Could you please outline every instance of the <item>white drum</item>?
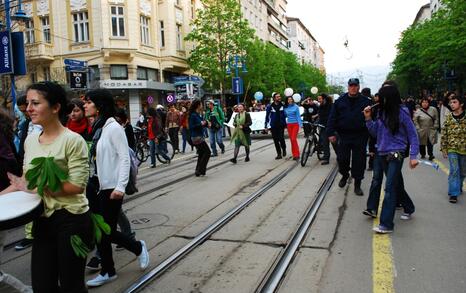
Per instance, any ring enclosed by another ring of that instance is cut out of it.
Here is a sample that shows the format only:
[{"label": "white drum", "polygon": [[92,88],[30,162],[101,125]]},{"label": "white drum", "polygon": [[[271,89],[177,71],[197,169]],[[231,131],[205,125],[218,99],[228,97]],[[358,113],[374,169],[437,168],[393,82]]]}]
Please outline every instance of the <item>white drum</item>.
[{"label": "white drum", "polygon": [[30,222],[41,215],[43,212],[43,206],[42,201],[39,195],[20,191],[0,195],[0,230],[6,230],[23,225]]}]

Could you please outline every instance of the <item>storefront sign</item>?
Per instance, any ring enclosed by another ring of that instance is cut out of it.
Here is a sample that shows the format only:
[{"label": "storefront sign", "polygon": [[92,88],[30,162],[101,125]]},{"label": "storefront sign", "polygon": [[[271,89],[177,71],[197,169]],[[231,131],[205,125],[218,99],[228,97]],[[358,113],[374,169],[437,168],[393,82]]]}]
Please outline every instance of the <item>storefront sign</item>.
[{"label": "storefront sign", "polygon": [[86,89],[87,87],[87,73],[83,72],[70,72],[70,88],[75,89]]},{"label": "storefront sign", "polygon": [[143,89],[147,88],[147,81],[145,80],[104,80],[100,81],[100,87],[110,89]]},{"label": "storefront sign", "polygon": [[7,30],[6,31],[0,32],[0,60],[1,58],[0,65],[0,74],[8,74],[13,73],[12,55],[11,46],[10,32]]}]

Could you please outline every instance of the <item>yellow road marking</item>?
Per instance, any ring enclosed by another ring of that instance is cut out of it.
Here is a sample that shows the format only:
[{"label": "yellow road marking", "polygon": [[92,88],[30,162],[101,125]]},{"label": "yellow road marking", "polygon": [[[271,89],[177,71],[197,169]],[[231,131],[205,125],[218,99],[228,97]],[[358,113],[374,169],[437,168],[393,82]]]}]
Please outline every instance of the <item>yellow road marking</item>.
[{"label": "yellow road marking", "polygon": [[[395,293],[394,284],[394,267],[392,243],[390,234],[380,234],[374,233],[373,236],[372,246],[373,262],[373,293]],[[384,194],[383,189],[380,198],[378,215],[380,215]],[[379,216],[373,222],[373,227],[379,226]]]}]

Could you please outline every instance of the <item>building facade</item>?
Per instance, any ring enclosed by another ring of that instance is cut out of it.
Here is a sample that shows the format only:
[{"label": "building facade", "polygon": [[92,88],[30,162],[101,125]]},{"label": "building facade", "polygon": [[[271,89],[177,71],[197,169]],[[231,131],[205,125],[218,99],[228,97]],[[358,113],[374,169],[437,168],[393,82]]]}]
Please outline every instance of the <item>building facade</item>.
[{"label": "building facade", "polygon": [[289,36],[288,46],[289,50],[296,55],[299,60],[303,63],[307,63],[313,65],[321,70],[324,70],[324,55],[325,53],[311,33],[307,27],[301,22],[299,18],[287,17],[288,31],[288,38]]},{"label": "building facade", "polygon": [[420,23],[423,22],[423,21],[431,18],[431,13],[430,4],[424,4],[419,10],[417,14],[413,23],[414,24]]},{"label": "building facade", "polygon": [[186,60],[188,51],[183,40],[185,35],[190,32],[190,21],[195,17],[196,11],[200,4],[198,0],[74,0],[67,1],[56,0],[23,1],[23,9],[30,18],[22,26],[25,38],[25,50],[28,67],[28,75],[17,79],[19,90],[38,80],[56,80],[68,84],[68,76],[64,60],[71,59],[87,62],[89,77],[88,88],[108,88],[114,95],[118,106],[128,109],[133,122],[137,118],[140,111],[152,100],[156,103],[165,103],[166,96],[175,90],[172,80],[176,76],[188,74],[189,70]]},{"label": "building facade", "polygon": [[441,0],[430,0],[430,8],[431,14],[432,14],[438,11],[442,6]]}]

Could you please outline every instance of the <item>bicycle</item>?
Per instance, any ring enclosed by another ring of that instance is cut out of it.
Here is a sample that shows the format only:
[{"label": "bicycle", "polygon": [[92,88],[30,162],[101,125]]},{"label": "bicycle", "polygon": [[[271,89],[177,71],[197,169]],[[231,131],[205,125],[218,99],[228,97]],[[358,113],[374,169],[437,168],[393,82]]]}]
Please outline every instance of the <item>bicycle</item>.
[{"label": "bicycle", "polygon": [[324,155],[323,152],[323,148],[320,143],[319,134],[320,131],[326,127],[323,125],[306,121],[303,121],[303,127],[305,130],[305,137],[306,139],[301,156],[301,166],[305,166],[308,159],[311,156],[316,152],[319,160],[322,160]]},{"label": "bicycle", "polygon": [[[147,161],[150,155],[150,145],[149,140],[147,134],[147,130],[139,127],[133,126],[136,142],[136,156],[139,162],[138,165],[139,167],[143,162]],[[169,140],[164,140],[159,148],[163,148],[164,153],[170,158],[170,160],[174,158],[175,152],[172,144]],[[156,157],[160,163],[166,164],[168,161],[164,159],[164,157],[156,151]]]}]

